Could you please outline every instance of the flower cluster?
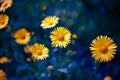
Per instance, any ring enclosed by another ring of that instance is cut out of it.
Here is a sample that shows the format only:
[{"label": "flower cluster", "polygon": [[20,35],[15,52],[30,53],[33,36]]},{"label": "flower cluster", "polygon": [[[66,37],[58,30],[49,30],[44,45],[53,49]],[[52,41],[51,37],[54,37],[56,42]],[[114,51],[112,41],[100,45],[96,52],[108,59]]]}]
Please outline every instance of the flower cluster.
[{"label": "flower cluster", "polygon": [[[50,38],[52,42],[52,46],[54,47],[58,47],[63,48],[68,47],[66,46],[70,43],[71,35],[71,34],[69,30],[65,28],[60,26],[60,27],[55,28],[51,33]],[[47,54],[49,53],[49,49],[42,44],[40,43],[35,42],[37,43],[35,43],[29,47],[27,47],[27,52],[29,49],[29,51],[32,55],[34,59],[38,61],[38,60],[42,60],[50,56]],[[14,40],[15,38],[16,43],[23,45],[27,45],[30,40],[31,37],[30,32],[29,32],[24,28],[18,30],[13,34]],[[55,16],[49,16],[43,20],[41,24],[41,26],[43,29],[55,27],[58,22],[59,18]],[[25,50],[26,52],[26,49]]]},{"label": "flower cluster", "polygon": [[[0,29],[6,28],[9,22],[9,16],[3,13],[4,14],[0,14]],[[11,7],[13,1],[11,0],[0,0],[0,5],[1,3],[0,8],[0,12],[3,11],[1,12],[5,12],[6,9],[10,7]],[[7,80],[7,77],[5,72],[1,69],[0,70],[0,80]],[[8,62],[10,60],[6,57],[4,56],[0,58],[0,64],[4,64]]]},{"label": "flower cluster", "polygon": [[[90,45],[82,51],[83,48],[78,43],[78,42],[83,43],[81,42],[80,42],[82,37],[80,38],[76,33],[72,33],[69,29],[59,23],[62,18],[62,17],[58,15],[56,16],[49,16],[42,14],[46,16],[40,23],[36,24],[37,19],[34,24],[38,26],[39,27],[34,26],[34,28],[32,28],[30,23],[30,28],[26,27],[26,22],[24,25],[24,22],[19,24],[18,23],[13,20],[18,18],[18,16],[14,18],[10,19],[11,18],[10,14],[8,17],[7,13],[7,9],[11,7],[13,4],[13,0],[0,0],[0,13],[1,11],[0,18],[0,28],[1,32],[5,30],[8,32],[7,37],[7,39],[3,39],[4,34],[3,36],[0,32],[1,37],[0,50],[0,65],[11,64],[15,62],[15,65],[21,66],[17,68],[18,72],[18,74],[16,70],[15,75],[16,73],[18,77],[23,75],[19,74],[19,70],[24,73],[27,74],[27,71],[26,66],[28,67],[28,65],[32,66],[31,71],[29,74],[34,74],[35,78],[39,80],[39,79],[35,77],[41,76],[39,74],[43,76],[47,76],[48,79],[52,71],[59,72],[67,74],[69,72],[74,72],[73,68],[74,69],[77,68],[76,66],[77,61],[73,61],[70,59],[74,59],[77,57],[81,56],[82,52],[88,52],[84,50],[88,50],[91,51],[91,55],[95,62],[103,63],[107,63],[113,60],[114,59],[117,52],[117,46],[114,40],[108,36],[100,35],[99,35],[94,39],[91,41]],[[4,71],[4,67],[3,65],[1,70],[1,66],[0,67],[0,80],[7,80],[7,73],[5,73],[6,69]],[[48,64],[46,66],[46,72],[42,74],[40,71],[41,65],[42,61],[44,64],[45,60]],[[82,68],[87,60],[85,57],[86,61],[84,59],[83,62],[79,64]],[[42,11],[46,12],[47,11],[47,7],[45,5],[42,9]],[[103,79],[113,79],[109,76],[107,76]],[[10,25],[12,22],[14,25],[14,21],[16,23],[16,26]],[[28,12],[30,12],[32,7],[33,6],[30,6]],[[38,70],[32,71],[33,67],[34,68],[39,70],[37,71]],[[76,15],[78,14],[74,13],[74,17],[78,16]],[[84,30],[84,26],[79,29]],[[60,14],[63,14],[67,11],[65,11],[63,9],[63,13]],[[32,11],[33,13],[37,13],[37,11]],[[62,75],[58,73],[59,78]],[[72,21],[71,20],[68,22],[72,24]],[[1,42],[6,42],[6,44],[5,44]],[[5,50],[1,49],[1,44],[3,49]],[[8,53],[13,53],[13,55],[12,55]],[[9,68],[13,69],[13,66]],[[9,74],[10,76],[15,74]],[[6,41],[10,42],[11,44],[8,43]],[[71,75],[70,73],[68,76],[70,80],[69,75]],[[62,49],[64,54],[62,54]],[[5,54],[3,55],[1,57],[1,54]],[[20,67],[24,65],[25,67]],[[57,15],[59,12],[58,10],[58,13],[56,12]],[[6,46],[4,47],[7,43],[7,47]],[[56,53],[60,53],[61,54],[56,54]],[[17,11],[14,13],[18,13]],[[76,55],[75,57],[72,55]],[[28,61],[25,63],[23,62]],[[23,21],[23,19],[20,20]],[[29,21],[32,22],[32,21],[33,20]],[[92,24],[92,22],[89,23]],[[18,53],[21,52],[21,54]],[[13,61],[12,62],[12,63],[9,62]],[[19,26],[20,28],[17,27]],[[41,33],[43,34],[38,34]],[[77,50],[76,48],[77,45]],[[24,57],[25,59],[22,58]],[[36,66],[37,63],[37,68]],[[96,65],[95,68],[96,70]],[[33,80],[35,79],[30,79]]]}]

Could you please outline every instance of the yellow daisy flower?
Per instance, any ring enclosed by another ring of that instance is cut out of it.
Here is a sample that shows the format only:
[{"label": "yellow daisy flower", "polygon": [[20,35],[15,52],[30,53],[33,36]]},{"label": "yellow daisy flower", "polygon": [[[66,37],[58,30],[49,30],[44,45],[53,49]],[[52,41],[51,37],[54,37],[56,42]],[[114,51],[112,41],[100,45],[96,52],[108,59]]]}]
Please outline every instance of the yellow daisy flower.
[{"label": "yellow daisy flower", "polygon": [[13,0],[6,0],[1,4],[0,8],[0,12],[1,11],[5,12],[6,9],[10,7],[11,7],[11,6],[13,2]]},{"label": "yellow daisy flower", "polygon": [[114,55],[117,53],[114,53],[118,50],[116,50],[117,46],[116,45],[112,39],[106,36],[98,36],[97,38],[92,41],[90,49],[92,52],[92,57],[94,57],[96,61],[103,62],[107,62],[111,61],[114,57]]},{"label": "yellow daisy flower", "polygon": [[33,58],[38,61],[38,60],[42,60],[50,56],[48,55],[49,51],[48,48],[43,45],[39,43],[36,43],[34,44],[30,47],[30,53],[32,53]]},{"label": "yellow daisy flower", "polygon": [[0,17],[0,29],[2,29],[6,27],[8,23],[9,19],[9,17],[7,15],[3,14],[1,14]]},{"label": "yellow daisy flower", "polygon": [[2,70],[0,68],[0,80],[7,80],[7,78],[6,73]]},{"label": "yellow daisy flower", "polygon": [[55,16],[49,16],[47,17],[43,20],[41,24],[42,28],[51,28],[55,26],[58,22],[59,18]]},{"label": "yellow daisy flower", "polygon": [[15,39],[16,43],[20,44],[24,44],[23,45],[28,43],[30,41],[30,37],[31,37],[29,32],[24,28],[21,29],[15,32],[13,36]]},{"label": "yellow daisy flower", "polygon": [[52,31],[50,36],[52,43],[53,47],[59,47],[63,48],[67,47],[67,45],[71,42],[70,38],[71,40],[71,34],[69,30],[63,27],[58,27],[53,31]]}]

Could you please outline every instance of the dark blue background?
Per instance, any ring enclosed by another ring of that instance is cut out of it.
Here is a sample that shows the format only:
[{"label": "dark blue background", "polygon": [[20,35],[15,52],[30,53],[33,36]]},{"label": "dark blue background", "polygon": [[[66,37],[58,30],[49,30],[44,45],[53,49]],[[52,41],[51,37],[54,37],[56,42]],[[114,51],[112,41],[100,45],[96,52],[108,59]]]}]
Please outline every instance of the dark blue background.
[{"label": "dark blue background", "polygon": [[[5,12],[9,17],[9,25],[11,26],[11,30],[7,32],[7,28],[0,30],[0,56],[6,56],[12,61],[5,64],[0,64],[0,68],[4,70],[7,74],[8,80],[96,80],[103,80],[104,77],[108,75],[112,77],[113,80],[120,80],[120,47],[120,30],[119,26],[120,22],[120,1],[118,0],[60,0],[14,0],[13,3],[12,7],[8,8]],[[26,58],[31,56],[30,54],[26,54],[23,50],[24,46],[18,45],[14,40],[11,35],[17,30],[24,27],[30,32],[35,32],[35,35],[32,36],[30,41],[28,44],[30,45],[36,42],[39,42],[46,45],[50,50],[50,57],[47,59],[42,61],[34,62],[31,60],[32,61],[27,63]],[[59,23],[55,26],[57,27],[62,26],[68,28],[71,32],[72,33],[76,33],[79,39],[75,40],[72,39],[72,43],[66,48],[65,49],[53,48],[51,46],[51,42],[49,38],[50,32],[54,29],[47,29],[43,30],[40,26],[42,20],[48,16],[57,16],[60,18]],[[95,66],[94,60],[91,56],[91,54],[89,48],[91,41],[99,35],[106,35],[110,37],[114,40],[118,47],[117,50],[115,57],[111,62],[107,63],[97,63]],[[55,70],[51,71],[50,71],[46,69],[48,65],[53,65]],[[67,55],[65,54],[69,51],[73,51],[77,54],[73,55]],[[44,5],[46,8],[46,10],[43,10]]]}]

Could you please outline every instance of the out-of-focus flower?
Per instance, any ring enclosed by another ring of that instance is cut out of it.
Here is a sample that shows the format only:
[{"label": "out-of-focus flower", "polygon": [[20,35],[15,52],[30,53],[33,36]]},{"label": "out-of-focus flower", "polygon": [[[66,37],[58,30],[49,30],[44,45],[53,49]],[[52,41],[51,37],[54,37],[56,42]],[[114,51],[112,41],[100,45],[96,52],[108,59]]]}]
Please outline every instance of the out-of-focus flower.
[{"label": "out-of-focus flower", "polygon": [[43,12],[46,12],[47,9],[46,6],[43,6],[42,9]]},{"label": "out-of-focus flower", "polygon": [[54,69],[53,65],[49,65],[47,68],[47,70],[51,70],[49,71],[53,70],[54,70]]},{"label": "out-of-focus flower", "polygon": [[27,44],[24,48],[24,52],[27,53],[31,52],[30,51],[30,46],[28,45]]},{"label": "out-of-focus flower", "polygon": [[92,57],[94,57],[96,61],[102,62],[106,62],[110,61],[114,58],[114,54],[115,56],[117,49],[116,51],[117,46],[116,45],[112,39],[106,36],[98,36],[97,38],[92,41],[90,49],[92,52]]},{"label": "out-of-focus flower", "polygon": [[71,42],[70,38],[71,40],[71,32],[67,29],[63,27],[58,27],[53,31],[52,31],[50,36],[52,43],[53,47],[59,47],[63,48],[64,46],[64,48],[68,46],[67,45]]},{"label": "out-of-focus flower", "polygon": [[33,58],[38,61],[38,60],[42,60],[50,56],[48,55],[49,51],[48,48],[43,45],[39,43],[36,43],[32,45],[30,49],[30,53],[32,53]]},{"label": "out-of-focus flower", "polygon": [[0,58],[0,64],[4,64],[8,62],[8,58],[4,56]]},{"label": "out-of-focus flower", "polygon": [[26,59],[27,62],[30,62],[31,60],[28,56]]},{"label": "out-of-focus flower", "polygon": [[5,11],[6,9],[10,7],[11,7],[12,3],[13,5],[13,0],[4,0],[4,2],[2,3],[0,7],[0,11],[6,12]]},{"label": "out-of-focus flower", "polygon": [[7,80],[7,77],[5,72],[1,69],[0,70],[0,80]]},{"label": "out-of-focus flower", "polygon": [[54,69],[53,65],[49,65],[47,68],[47,77],[50,77],[51,75],[51,71],[55,70]]},{"label": "out-of-focus flower", "polygon": [[32,37],[35,33],[36,32],[31,32]]},{"label": "out-of-focus flower", "polygon": [[49,16],[47,17],[42,21],[41,26],[43,28],[51,28],[55,26],[58,22],[59,18],[55,16]]},{"label": "out-of-focus flower", "polygon": [[105,76],[104,79],[105,80],[111,80],[113,79],[109,76]]},{"label": "out-of-focus flower", "polygon": [[76,34],[72,34],[72,39],[77,39],[78,38]]},{"label": "out-of-focus flower", "polygon": [[28,43],[30,41],[30,37],[31,37],[29,32],[24,28],[21,29],[15,32],[13,36],[15,39],[16,43],[20,44],[24,44],[23,45]]},{"label": "out-of-focus flower", "polygon": [[9,17],[7,15],[3,14],[1,14],[0,17],[0,29],[2,29],[6,27],[8,23],[9,19]]}]

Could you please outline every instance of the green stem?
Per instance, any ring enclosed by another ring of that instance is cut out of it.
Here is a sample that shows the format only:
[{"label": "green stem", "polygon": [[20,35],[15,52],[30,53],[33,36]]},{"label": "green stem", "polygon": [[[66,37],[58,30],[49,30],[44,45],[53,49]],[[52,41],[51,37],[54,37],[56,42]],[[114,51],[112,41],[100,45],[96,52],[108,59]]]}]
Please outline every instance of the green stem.
[{"label": "green stem", "polygon": [[95,70],[94,75],[94,79],[97,80],[97,74],[98,64],[95,60],[94,64],[94,68]]},{"label": "green stem", "polygon": [[[61,65],[57,67],[59,68],[57,70],[61,68],[62,68],[62,49],[60,47],[59,54],[59,60],[58,58],[59,62],[58,65]],[[61,73],[60,72],[56,75],[58,75],[58,79],[61,79]]]},{"label": "green stem", "polygon": [[61,48],[59,52],[60,58],[60,68],[62,68],[62,58],[63,60],[62,54],[62,50]]}]

